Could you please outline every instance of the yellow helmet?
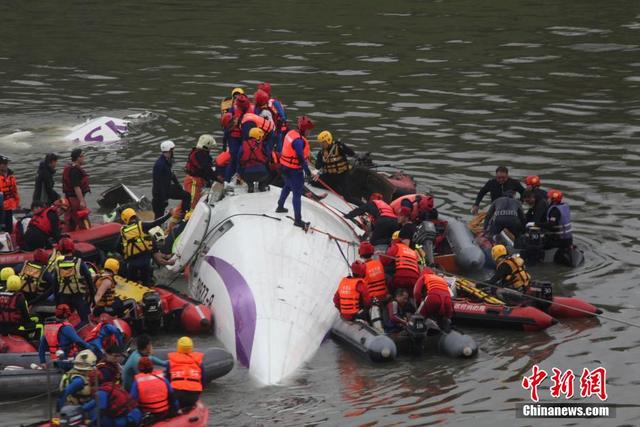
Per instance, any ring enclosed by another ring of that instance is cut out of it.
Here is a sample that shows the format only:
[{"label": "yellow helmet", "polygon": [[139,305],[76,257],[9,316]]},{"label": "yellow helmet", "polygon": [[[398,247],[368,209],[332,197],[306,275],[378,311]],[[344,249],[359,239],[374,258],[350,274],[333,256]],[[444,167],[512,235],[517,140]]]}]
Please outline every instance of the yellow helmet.
[{"label": "yellow helmet", "polygon": [[114,258],[107,258],[104,263],[103,269],[108,270],[109,270],[114,273],[118,273],[118,272],[120,268],[120,264],[118,260]]},{"label": "yellow helmet", "polygon": [[392,240],[399,239],[400,230],[398,230],[396,231],[392,234]]},{"label": "yellow helmet", "polygon": [[507,255],[507,250],[505,246],[500,244],[492,247],[491,254],[494,261],[496,261],[500,258]]},{"label": "yellow helmet", "polygon": [[333,138],[332,134],[329,131],[325,130],[321,132],[320,132],[317,137],[318,142],[325,143],[329,145],[333,144]]},{"label": "yellow helmet", "polygon": [[231,91],[231,95],[232,97],[237,94],[243,94],[245,93],[243,89],[239,87],[236,87]]},{"label": "yellow helmet", "polygon": [[73,367],[77,370],[91,370],[95,367],[97,360],[97,356],[90,350],[86,349],[79,352],[76,356],[73,362]]},{"label": "yellow helmet", "polygon": [[249,132],[249,137],[257,140],[260,141],[264,138],[265,133],[263,129],[257,127],[253,127]]},{"label": "yellow helmet", "polygon": [[122,221],[126,224],[128,224],[131,218],[135,216],[136,216],[136,211],[132,208],[127,208],[122,211],[121,216]]},{"label": "yellow helmet", "polygon": [[20,277],[16,275],[12,275],[8,277],[6,284],[6,290],[10,292],[16,292],[20,290],[22,286],[22,281]]},{"label": "yellow helmet", "polygon": [[13,268],[11,267],[4,267],[0,272],[0,281],[6,282],[7,280],[10,276],[14,276],[16,274]]},{"label": "yellow helmet", "polygon": [[186,336],[182,336],[177,342],[177,352],[182,353],[190,353],[193,349],[193,342],[191,338]]}]

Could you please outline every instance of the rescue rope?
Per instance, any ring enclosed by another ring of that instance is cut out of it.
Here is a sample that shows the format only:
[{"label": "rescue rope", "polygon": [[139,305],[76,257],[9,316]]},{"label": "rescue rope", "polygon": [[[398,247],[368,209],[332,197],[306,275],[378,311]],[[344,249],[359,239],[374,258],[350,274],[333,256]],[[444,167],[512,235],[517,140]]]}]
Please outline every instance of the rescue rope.
[{"label": "rescue rope", "polygon": [[351,265],[349,263],[348,259],[345,255],[338,241],[336,240],[334,240],[347,266],[348,271],[352,270],[351,269]]}]

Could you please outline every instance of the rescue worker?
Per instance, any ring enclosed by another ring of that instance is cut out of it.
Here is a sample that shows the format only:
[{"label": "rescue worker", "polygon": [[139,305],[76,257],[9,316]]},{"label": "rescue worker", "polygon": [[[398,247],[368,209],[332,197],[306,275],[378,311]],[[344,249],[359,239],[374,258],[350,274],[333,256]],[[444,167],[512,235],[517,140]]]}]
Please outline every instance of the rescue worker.
[{"label": "rescue worker", "polygon": [[24,235],[23,249],[28,251],[40,248],[50,248],[59,241],[61,235],[60,224],[60,219],[62,215],[69,211],[70,207],[69,203],[67,199],[58,199],[52,206],[36,208]]},{"label": "rescue worker", "polygon": [[387,315],[384,322],[384,329],[386,333],[400,332],[404,330],[408,323],[410,316],[415,313],[415,308],[409,298],[409,291],[405,288],[397,288],[394,293],[394,299],[388,302],[386,307],[387,311]]},{"label": "rescue worker", "polygon": [[545,249],[554,248],[559,248],[565,250],[572,248],[573,244],[571,218],[569,206],[563,202],[563,193],[558,190],[548,190],[549,207],[546,216],[546,222],[541,226],[545,232]]},{"label": "rescue worker", "polygon": [[[39,357],[40,363],[45,364],[47,354],[49,354],[51,360],[62,359],[73,357],[78,353],[79,349],[91,349],[90,345],[78,335],[72,324],[67,320],[72,312],[71,308],[66,304],[60,304],[55,307],[55,319],[45,321],[44,326],[44,332],[40,339],[39,346]],[[61,355],[59,358],[57,352],[61,350]]]},{"label": "rescue worker", "polygon": [[365,273],[364,278],[366,283],[369,296],[373,299],[375,299],[381,303],[385,303],[389,296],[385,276],[384,267],[379,259],[372,259],[375,248],[369,241],[362,241],[359,246],[359,254],[364,261]]},{"label": "rescue worker", "polygon": [[413,289],[414,285],[420,274],[420,268],[418,264],[418,255],[410,246],[412,233],[410,228],[406,227],[400,230],[398,238],[388,249],[385,256],[381,258],[382,264],[385,265],[386,272],[391,278],[391,289],[404,288]]},{"label": "rescue worker", "polygon": [[355,152],[345,144],[338,140],[334,141],[332,134],[327,129],[318,134],[317,139],[321,146],[316,158],[315,167],[321,171],[319,179],[345,198],[349,200],[351,197],[349,189],[349,171],[351,168],[347,157],[354,156]]},{"label": "rescue worker", "polygon": [[83,403],[82,408],[83,412],[89,414],[90,426],[97,426],[99,421],[100,427],[116,427],[139,426],[142,422],[142,413],[138,407],[136,401],[117,383],[97,375],[99,385],[96,391],[95,382],[91,382],[91,399]]},{"label": "rescue worker", "polygon": [[112,346],[116,346],[120,349],[122,348],[124,339],[122,331],[117,327],[110,323],[111,317],[106,314],[102,314],[97,325],[90,331],[86,338],[87,341],[97,356],[102,357],[105,348]]},{"label": "rescue worker", "polygon": [[95,380],[95,368],[97,360],[96,355],[90,350],[86,349],[81,351],[75,356],[72,369],[65,373],[60,383],[60,390],[62,394],[58,400],[57,405],[58,412],[64,406],[69,404],[74,405],[83,404],[91,400],[92,394],[91,385]]},{"label": "rescue worker", "polygon": [[517,238],[522,234],[524,225],[526,221],[524,213],[520,201],[513,199],[513,191],[506,191],[503,196],[498,198],[491,204],[484,221],[484,231],[490,236],[497,236],[502,230],[506,229]]},{"label": "rescue worker", "polygon": [[366,273],[364,264],[359,262],[355,262],[351,265],[352,275],[342,279],[334,295],[334,304],[339,311],[341,316],[344,320],[351,321],[358,319],[367,320],[368,314],[364,309],[371,306],[371,298],[368,292],[367,285],[363,279]]},{"label": "rescue worker", "polygon": [[85,156],[81,148],[77,148],[71,151],[71,162],[64,167],[62,177],[62,187],[64,195],[67,199],[69,204],[69,208],[65,215],[65,224],[67,231],[72,231],[84,228],[86,224],[80,218],[79,211],[87,209],[87,205],[85,195],[90,192],[89,177],[83,167],[85,160]]},{"label": "rescue worker", "polygon": [[41,249],[35,249],[33,256],[33,261],[26,261],[21,265],[17,266],[16,270],[21,272],[19,274],[22,282],[22,286],[21,290],[24,294],[28,302],[32,306],[46,300],[54,293],[56,288],[54,279],[52,275],[48,270],[49,262],[49,257],[45,251]]},{"label": "rescue worker", "polygon": [[194,208],[201,196],[203,188],[209,188],[215,179],[213,167],[213,160],[209,151],[216,146],[216,142],[212,135],[204,134],[199,137],[196,147],[191,149],[185,169],[186,175],[184,181],[183,187],[185,191],[190,193],[191,201],[190,209]]},{"label": "rescue worker", "polygon": [[169,367],[169,362],[153,355],[153,348],[150,336],[146,334],[141,334],[136,339],[136,350],[129,355],[123,369],[123,384],[126,390],[131,390],[135,375],[139,373],[139,362],[142,357],[146,357],[150,359],[154,365],[165,367]]},{"label": "rescue worker", "polygon": [[442,330],[446,332],[450,332],[451,320],[453,313],[453,305],[447,281],[429,268],[425,268],[416,282],[413,290],[413,294],[416,305],[420,305],[419,310],[419,314],[426,318],[430,318],[436,321]]},{"label": "rescue worker", "polygon": [[[285,135],[289,129],[287,115],[282,102],[272,96],[272,91],[271,86],[268,82],[264,82],[257,85],[258,92],[256,92],[256,104],[255,113],[260,115],[264,109],[263,104],[258,104],[258,93],[263,92],[267,97],[266,106],[270,113],[271,119],[274,123],[275,126],[273,146],[267,147],[272,149],[277,153],[281,153],[283,141]],[[264,102],[262,98],[260,101]]]},{"label": "rescue worker", "polygon": [[223,151],[217,155],[214,162],[215,166],[215,180],[223,184],[226,173],[227,168],[230,164],[231,160],[231,155],[229,151]]},{"label": "rescue worker", "polygon": [[414,224],[419,224],[425,221],[434,221],[438,220],[438,212],[434,205],[434,198],[430,195],[423,195],[418,194],[414,195],[408,196],[401,200],[399,206],[396,205],[396,202],[392,202],[391,206],[393,207],[397,215],[403,206],[411,210],[410,219]]},{"label": "rescue worker", "polygon": [[151,229],[164,223],[171,215],[170,213],[161,217],[157,217],[154,221],[148,222],[139,221],[136,211],[130,207],[121,212],[121,218],[124,224],[121,230],[121,243],[122,253],[127,264],[127,271],[126,275],[127,279],[140,282],[144,285],[149,285],[153,283],[153,270],[152,263],[154,248],[152,238],[147,234]]},{"label": "rescue worker", "polygon": [[0,271],[0,291],[2,291],[6,290],[6,283],[8,278],[16,274],[14,268],[10,267],[3,267]]},{"label": "rescue worker", "polygon": [[169,361],[168,377],[173,388],[179,404],[180,409],[187,410],[194,406],[198,400],[203,389],[204,377],[202,367],[203,353],[193,351],[193,342],[190,338],[185,336],[180,338],[177,343],[177,351],[169,353],[168,357]]},{"label": "rescue worker", "polygon": [[238,160],[239,166],[238,171],[241,177],[247,184],[249,193],[253,193],[255,189],[255,183],[258,182],[258,189],[260,192],[268,190],[267,185],[269,180],[268,159],[263,142],[264,142],[265,133],[261,128],[255,127],[249,131],[248,138],[243,141],[238,153]]},{"label": "rescue worker", "polygon": [[57,285],[56,294],[56,304],[67,304],[75,309],[78,313],[81,319],[81,323],[76,327],[79,327],[89,322],[89,306],[93,301],[95,292],[90,271],[86,264],[79,258],[73,255],[75,247],[73,241],[68,238],[62,238],[58,245],[58,249],[61,255],[54,263],[54,279]]},{"label": "rescue worker", "polygon": [[229,183],[237,171],[238,161],[237,153],[243,141],[242,128],[242,122],[244,114],[253,113],[253,107],[247,96],[243,94],[239,94],[236,98],[233,107],[223,117],[223,126],[228,134],[227,140],[228,144],[228,148],[231,156],[230,163],[226,170],[225,181]]},{"label": "rescue worker", "polygon": [[233,113],[233,108],[236,100],[239,95],[244,95],[245,93],[243,89],[238,87],[232,89],[231,93],[231,97],[225,98],[221,103],[220,107],[221,109],[220,122],[223,129],[223,151],[227,151],[228,147],[229,129],[227,129],[226,125]]},{"label": "rescue worker", "polygon": [[546,221],[546,216],[548,209],[548,205],[546,197],[542,199],[537,198],[533,190],[526,190],[523,194],[523,201],[529,208],[525,214],[525,223],[539,226]]},{"label": "rescue worker", "polygon": [[170,199],[177,200],[181,200],[181,205],[182,215],[184,215],[191,205],[191,195],[183,189],[172,169],[175,145],[172,140],[166,140],[160,144],[161,154],[155,163],[153,168],[152,191],[152,206],[154,213],[156,219],[163,217],[166,208]]},{"label": "rescue worker", "polygon": [[526,291],[530,283],[531,279],[529,274],[526,270],[524,261],[520,256],[516,254],[509,256],[505,245],[496,245],[492,247],[491,254],[493,259],[496,264],[496,270],[493,275],[487,282],[491,284],[513,289],[520,291]]},{"label": "rescue worker", "polygon": [[20,208],[20,196],[18,191],[16,178],[12,170],[8,168],[9,159],[4,156],[0,156],[0,192],[3,196],[2,205],[0,211],[0,226],[2,230],[11,234],[13,231],[13,212]]},{"label": "rescue worker", "polygon": [[389,244],[393,232],[399,229],[397,217],[393,210],[387,203],[383,201],[381,193],[372,193],[368,202],[344,215],[348,219],[352,219],[365,213],[369,215],[372,223],[372,232],[369,240],[374,245],[385,245]]},{"label": "rescue worker", "polygon": [[120,384],[122,380],[122,368],[121,364],[124,358],[121,349],[122,348],[117,345],[112,344],[104,348],[103,353],[103,357],[101,361],[97,363],[96,367],[99,377],[106,382],[115,382]]},{"label": "rescue worker", "polygon": [[285,213],[289,211],[284,206],[289,193],[293,192],[292,201],[294,212],[294,225],[307,230],[309,223],[303,221],[301,211],[301,200],[304,184],[304,174],[313,178],[318,176],[317,172],[311,173],[307,163],[310,151],[310,146],[307,138],[314,125],[310,118],[306,116],[300,116],[297,121],[298,130],[289,130],[284,139],[282,153],[280,158],[281,172],[284,180],[284,184],[278,202],[276,213]]},{"label": "rescue worker", "polygon": [[486,193],[490,193],[491,198],[491,202],[493,202],[500,197],[504,196],[507,191],[517,192],[522,196],[524,188],[519,181],[509,177],[509,172],[507,167],[503,166],[496,167],[495,178],[489,179],[479,191],[472,207],[471,212],[474,215],[478,214],[480,204]]},{"label": "rescue worker", "polygon": [[178,405],[173,388],[161,370],[154,370],[154,363],[147,357],[141,357],[138,363],[138,367],[139,373],[135,375],[133,384],[131,388],[131,397],[137,401],[139,409],[146,414],[150,414],[152,422],[158,421],[167,418],[172,414],[178,412]]},{"label": "rescue worker", "polygon": [[93,312],[94,316],[98,316],[103,313],[107,313],[114,316],[119,316],[123,314],[123,308],[122,301],[116,297],[115,291],[116,283],[114,276],[119,273],[120,265],[118,260],[114,258],[109,258],[105,260],[102,271],[96,276],[94,280],[96,291],[94,299],[95,307]]},{"label": "rescue worker", "polygon": [[535,175],[531,175],[527,176],[525,180],[526,190],[530,190],[534,192],[536,200],[542,200],[547,201],[547,192],[541,189],[541,181],[539,176]]},{"label": "rescue worker", "polygon": [[30,316],[28,306],[24,295],[21,291],[22,283],[20,277],[16,275],[12,275],[7,280],[5,291],[0,292],[0,335],[15,334],[20,334],[21,331],[34,329],[35,325]]},{"label": "rescue worker", "polygon": [[35,180],[33,198],[32,202],[40,202],[47,206],[53,204],[56,200],[60,199],[60,195],[54,190],[54,176],[56,171],[58,156],[53,153],[48,153],[45,157],[43,161],[40,162]]}]

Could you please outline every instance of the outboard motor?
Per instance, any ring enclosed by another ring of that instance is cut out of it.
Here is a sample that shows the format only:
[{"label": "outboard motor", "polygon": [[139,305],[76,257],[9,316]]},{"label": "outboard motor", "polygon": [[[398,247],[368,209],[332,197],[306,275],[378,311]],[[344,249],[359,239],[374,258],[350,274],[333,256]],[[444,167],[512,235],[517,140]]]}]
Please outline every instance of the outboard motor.
[{"label": "outboard motor", "polygon": [[144,294],[142,300],[142,307],[144,315],[143,317],[144,323],[144,327],[147,331],[154,332],[158,331],[162,327],[163,321],[163,313],[160,296],[157,292],[151,291]]},{"label": "outboard motor", "polygon": [[427,328],[425,320],[423,316],[419,315],[412,315],[409,320],[405,329],[407,334],[410,339],[412,350],[414,354],[419,355],[422,353],[425,339],[427,335]]},{"label": "outboard motor", "polygon": [[81,405],[68,405],[63,407],[60,411],[60,427],[64,427],[81,426],[85,425],[84,422],[84,416]]},{"label": "outboard motor", "polygon": [[384,332],[382,321],[382,313],[380,305],[381,305],[380,301],[376,298],[372,299],[372,304],[369,310],[370,323],[372,327],[382,332]]},{"label": "outboard motor", "polygon": [[544,260],[544,235],[540,227],[534,226],[529,226],[523,234],[517,238],[514,244],[515,247],[521,250],[523,258],[529,263],[535,263]]},{"label": "outboard motor", "polygon": [[549,307],[553,300],[553,294],[552,283],[547,281],[532,281],[528,289],[527,288],[526,294],[541,299],[545,300],[546,302],[534,300],[532,305],[544,311]]},{"label": "outboard motor", "polygon": [[435,265],[434,247],[434,243],[437,233],[435,225],[430,221],[423,221],[418,227],[412,239],[413,242],[417,245],[421,245],[425,253],[426,259],[428,265]]}]

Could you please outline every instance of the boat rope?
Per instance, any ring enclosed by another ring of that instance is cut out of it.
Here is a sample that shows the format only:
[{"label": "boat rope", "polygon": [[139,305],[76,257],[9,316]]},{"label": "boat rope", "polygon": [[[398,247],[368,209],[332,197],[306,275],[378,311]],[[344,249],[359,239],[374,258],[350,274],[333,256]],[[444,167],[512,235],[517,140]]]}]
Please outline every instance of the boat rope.
[{"label": "boat rope", "polygon": [[348,272],[349,271],[351,271],[351,266],[348,260],[341,247],[339,242],[336,240],[334,240],[344,260],[347,265]]}]

